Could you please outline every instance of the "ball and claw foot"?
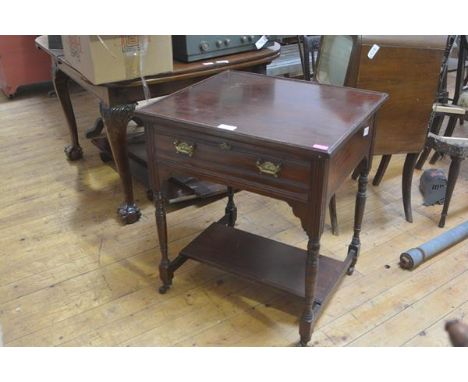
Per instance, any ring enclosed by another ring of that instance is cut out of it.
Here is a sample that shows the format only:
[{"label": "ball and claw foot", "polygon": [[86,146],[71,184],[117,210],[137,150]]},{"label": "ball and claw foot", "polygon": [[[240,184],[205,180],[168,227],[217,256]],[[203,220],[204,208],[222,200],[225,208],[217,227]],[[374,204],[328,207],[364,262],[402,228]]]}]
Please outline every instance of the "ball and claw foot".
[{"label": "ball and claw foot", "polygon": [[159,287],[159,292],[160,294],[164,294],[170,289],[170,285],[163,285]]},{"label": "ball and claw foot", "polygon": [[133,204],[125,204],[118,208],[117,212],[122,220],[123,224],[132,224],[138,221],[141,215],[141,213],[138,207],[135,203],[131,203]]},{"label": "ball and claw foot", "polygon": [[308,346],[308,342],[310,341],[303,340],[301,339],[298,344],[298,347],[306,347]]},{"label": "ball and claw foot", "polygon": [[74,146],[70,145],[65,147],[64,151],[66,155],[68,160],[73,161],[75,161],[81,159],[83,156],[82,148],[79,146]]},{"label": "ball and claw foot", "polygon": [[347,275],[352,275],[355,269],[355,268],[354,266],[350,266],[347,271]]}]

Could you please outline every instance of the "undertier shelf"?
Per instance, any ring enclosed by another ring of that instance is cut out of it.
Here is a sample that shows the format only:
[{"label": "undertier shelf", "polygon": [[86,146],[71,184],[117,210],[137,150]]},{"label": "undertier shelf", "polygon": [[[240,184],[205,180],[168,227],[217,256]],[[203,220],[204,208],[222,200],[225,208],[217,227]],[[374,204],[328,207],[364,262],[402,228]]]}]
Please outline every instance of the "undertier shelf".
[{"label": "undertier shelf", "polygon": [[[202,262],[243,277],[269,285],[301,297],[305,296],[305,267],[307,254],[305,250],[287,245],[282,243],[217,223],[213,223],[186,247],[181,251],[181,255]],[[330,294],[346,272],[352,259],[348,256],[344,262],[320,255],[318,278],[315,301],[322,305]]]}]

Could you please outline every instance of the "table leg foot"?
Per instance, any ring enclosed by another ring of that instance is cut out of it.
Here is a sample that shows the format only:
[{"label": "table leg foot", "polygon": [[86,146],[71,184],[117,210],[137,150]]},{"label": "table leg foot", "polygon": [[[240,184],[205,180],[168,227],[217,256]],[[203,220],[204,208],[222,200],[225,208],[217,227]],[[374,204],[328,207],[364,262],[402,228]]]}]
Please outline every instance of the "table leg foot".
[{"label": "table leg foot", "polygon": [[227,217],[227,225],[230,227],[234,227],[237,219],[237,208],[234,202],[234,192],[231,186],[227,188],[228,197],[228,201],[227,205],[225,209],[225,214]]},{"label": "table leg foot", "polygon": [[313,313],[312,314],[308,316],[304,316],[301,318],[300,327],[300,337],[299,346],[304,347],[306,347],[309,342],[310,342],[313,330],[313,324],[314,320]]},{"label": "table leg foot", "polygon": [[349,252],[352,252],[352,261],[347,271],[347,275],[352,275],[355,269],[355,266],[357,262],[359,256],[360,246],[361,245],[357,246],[351,244],[349,250]]},{"label": "table leg foot", "polygon": [[64,151],[68,160],[71,161],[75,161],[81,159],[83,156],[83,152],[81,147],[79,146],[70,145],[65,147]]},{"label": "table leg foot", "polygon": [[118,208],[117,212],[119,215],[121,219],[124,224],[131,224],[137,222],[141,216],[141,214],[140,210],[136,204],[132,203],[133,204],[124,204]]},{"label": "table leg foot", "polygon": [[171,285],[163,285],[159,287],[159,292],[160,294],[164,294],[169,290]]},{"label": "table leg foot", "polygon": [[140,214],[139,210],[134,201],[132,180],[128,155],[127,144],[127,125],[133,114],[135,108],[135,104],[131,104],[108,106],[100,102],[100,112],[106,126],[106,130],[114,161],[120,177],[125,198],[123,206],[118,209],[119,214],[125,224],[130,224],[138,221]]},{"label": "table leg foot", "polygon": [[309,237],[307,249],[306,269],[305,276],[305,303],[303,312],[300,321],[299,329],[300,339],[300,343],[306,345],[311,339],[314,324],[319,305],[315,300],[315,293],[317,285],[317,278],[319,266],[320,234]]}]

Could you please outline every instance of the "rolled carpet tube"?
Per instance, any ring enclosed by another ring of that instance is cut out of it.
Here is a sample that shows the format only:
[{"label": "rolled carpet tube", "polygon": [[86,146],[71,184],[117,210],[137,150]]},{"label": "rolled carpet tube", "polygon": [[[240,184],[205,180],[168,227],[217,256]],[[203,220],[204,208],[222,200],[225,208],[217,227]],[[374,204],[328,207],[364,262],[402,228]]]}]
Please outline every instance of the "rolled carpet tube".
[{"label": "rolled carpet tube", "polygon": [[425,261],[431,258],[450,247],[468,238],[468,221],[463,223],[434,238],[418,247],[410,249],[404,252],[400,256],[400,266],[404,269],[413,269],[415,268]]}]

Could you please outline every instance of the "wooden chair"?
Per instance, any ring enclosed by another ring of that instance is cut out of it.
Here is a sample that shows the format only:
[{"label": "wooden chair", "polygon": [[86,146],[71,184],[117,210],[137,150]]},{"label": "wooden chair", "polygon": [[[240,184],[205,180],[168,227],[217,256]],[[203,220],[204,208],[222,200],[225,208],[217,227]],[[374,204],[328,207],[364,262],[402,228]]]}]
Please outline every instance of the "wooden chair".
[{"label": "wooden chair", "polygon": [[[445,222],[449,207],[450,202],[460,170],[461,163],[468,155],[468,138],[460,138],[440,136],[430,132],[428,138],[427,143],[428,147],[435,149],[438,153],[449,155],[451,159],[451,163],[449,169],[445,198],[440,220],[439,225],[441,228],[445,226]],[[460,115],[460,113],[455,112],[454,115]],[[461,108],[455,108],[459,110]]]},{"label": "wooden chair", "polygon": [[[444,62],[442,67],[439,85],[439,97],[438,101],[447,104],[451,101],[451,105],[460,105],[466,101],[463,95],[463,88],[468,78],[468,72],[466,69],[466,64],[468,57],[468,45],[467,36],[449,36],[447,43],[447,47],[444,56]],[[429,130],[435,134],[439,134],[445,116],[450,117],[443,136],[449,137],[452,136],[457,122],[462,123],[466,115],[439,113],[432,116]],[[449,57],[454,45],[454,43],[458,38],[459,49],[455,89],[453,98],[448,98],[447,85],[447,74],[449,70]],[[430,153],[431,148],[426,145],[417,162],[415,168],[421,170]],[[429,163],[434,164],[440,158],[441,153],[435,152]],[[465,71],[467,75],[465,76]]]},{"label": "wooden chair", "polygon": [[322,36],[316,68],[313,79],[320,83],[354,87],[385,92],[390,95],[389,100],[377,114],[374,147],[374,155],[382,155],[382,159],[373,181],[374,186],[379,185],[393,154],[407,154],[402,175],[402,189],[403,203],[406,220],[412,223],[411,196],[411,188],[413,172],[419,153],[423,150],[427,135],[427,128],[439,81],[439,76],[446,40],[445,36]]},{"label": "wooden chair", "polygon": [[298,40],[298,44],[299,52],[300,57],[303,71],[304,79],[308,81],[313,79],[316,71],[316,67],[318,52],[320,44],[320,36],[311,35],[305,35],[301,36],[297,36]]}]

